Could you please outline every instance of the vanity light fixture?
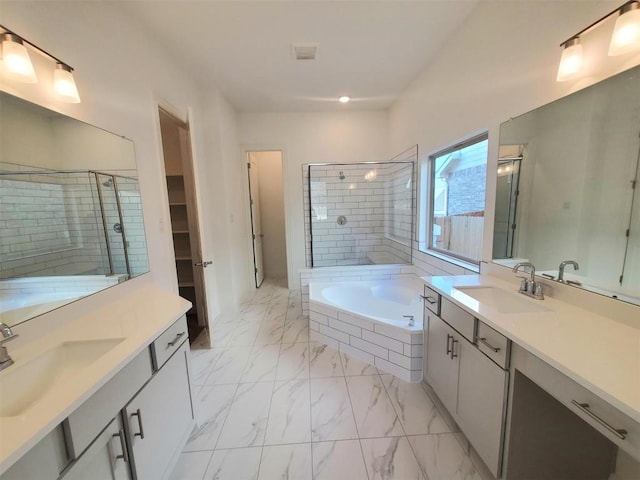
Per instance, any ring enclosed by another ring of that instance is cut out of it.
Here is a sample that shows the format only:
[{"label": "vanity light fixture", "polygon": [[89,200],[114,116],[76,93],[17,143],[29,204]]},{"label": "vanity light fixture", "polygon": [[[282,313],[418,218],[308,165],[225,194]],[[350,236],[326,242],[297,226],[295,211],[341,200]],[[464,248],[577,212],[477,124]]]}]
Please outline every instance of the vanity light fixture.
[{"label": "vanity light fixture", "polygon": [[622,6],[619,10],[619,16],[616,21],[609,49],[608,56],[616,56],[632,52],[640,49],[640,2],[634,1]]},{"label": "vanity light fixture", "polygon": [[615,56],[633,52],[640,51],[640,2],[636,0],[630,0],[609,13],[560,44],[563,49],[557,76],[557,81],[564,81],[573,79],[579,76],[583,61],[582,54],[581,36],[599,25],[613,15],[619,14],[612,35],[608,52],[608,56]]},{"label": "vanity light fixture", "polygon": [[565,42],[557,75],[557,82],[569,80],[578,76],[583,62],[582,46],[579,37],[575,37]]},{"label": "vanity light fixture", "polygon": [[12,33],[2,33],[2,63],[5,74],[11,78],[26,83],[37,83],[37,78],[30,58],[22,39],[18,36]]},{"label": "vanity light fixture", "polygon": [[54,89],[61,99],[71,103],[80,103],[80,99],[76,85],[72,73],[72,69],[68,65],[58,62],[57,61],[54,73]]},{"label": "vanity light fixture", "polygon": [[71,103],[80,103],[80,99],[73,75],[73,68],[56,57],[0,24],[2,44],[2,67],[5,75],[9,78],[26,83],[37,83],[37,78],[28,52],[27,47],[56,62],[53,75],[55,92],[61,100]]}]

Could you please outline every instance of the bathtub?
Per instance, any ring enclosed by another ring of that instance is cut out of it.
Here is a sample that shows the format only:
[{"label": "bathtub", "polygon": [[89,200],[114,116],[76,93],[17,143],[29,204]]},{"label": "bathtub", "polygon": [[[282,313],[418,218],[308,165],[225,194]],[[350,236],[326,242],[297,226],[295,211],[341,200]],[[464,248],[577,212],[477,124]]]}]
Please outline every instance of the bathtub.
[{"label": "bathtub", "polygon": [[[312,339],[325,343],[407,381],[416,382],[422,380],[423,326],[423,305],[421,296],[424,290],[424,282],[418,277],[413,276],[389,280],[334,282],[329,283],[312,281],[309,285],[309,311],[310,333]],[[408,317],[413,317],[412,323]]]}]

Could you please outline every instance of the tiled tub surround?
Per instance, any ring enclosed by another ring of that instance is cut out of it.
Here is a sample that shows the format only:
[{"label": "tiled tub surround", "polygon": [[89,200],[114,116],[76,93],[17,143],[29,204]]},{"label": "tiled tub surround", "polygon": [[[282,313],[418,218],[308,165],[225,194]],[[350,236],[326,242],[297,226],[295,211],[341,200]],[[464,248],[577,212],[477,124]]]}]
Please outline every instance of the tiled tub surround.
[{"label": "tiled tub surround", "polygon": [[[423,282],[417,277],[411,276],[393,280],[359,281],[336,283],[312,282],[309,287],[310,297],[309,327],[312,339],[326,344],[351,355],[409,382],[419,382],[422,378],[423,334],[423,306],[420,296],[423,290]],[[414,325],[409,325],[409,319],[404,316],[413,316]]]},{"label": "tiled tub surround", "polygon": [[29,277],[0,280],[0,321],[11,326],[71,302],[78,299],[122,282],[128,279],[128,274],[120,275],[84,275],[62,276]]}]

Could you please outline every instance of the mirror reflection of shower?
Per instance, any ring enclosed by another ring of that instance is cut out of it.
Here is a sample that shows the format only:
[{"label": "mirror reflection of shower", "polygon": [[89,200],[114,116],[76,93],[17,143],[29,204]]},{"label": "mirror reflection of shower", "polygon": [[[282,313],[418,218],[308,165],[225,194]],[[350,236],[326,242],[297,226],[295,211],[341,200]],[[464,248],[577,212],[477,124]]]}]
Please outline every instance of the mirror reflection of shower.
[{"label": "mirror reflection of shower", "polygon": [[494,257],[498,251],[502,258],[513,258],[516,239],[517,215],[517,208],[519,192],[519,182],[521,165],[525,152],[525,147],[521,145],[507,145],[500,147],[497,172],[497,186],[494,231]]}]

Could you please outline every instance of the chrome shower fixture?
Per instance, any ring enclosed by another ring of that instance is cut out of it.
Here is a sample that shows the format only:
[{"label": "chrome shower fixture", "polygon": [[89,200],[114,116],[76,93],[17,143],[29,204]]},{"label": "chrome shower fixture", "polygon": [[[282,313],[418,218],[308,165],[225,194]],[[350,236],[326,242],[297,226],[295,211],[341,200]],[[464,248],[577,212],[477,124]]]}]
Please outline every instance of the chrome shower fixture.
[{"label": "chrome shower fixture", "polygon": [[342,170],[341,172],[340,170],[339,174],[339,178],[341,181],[345,179],[346,178]]}]

